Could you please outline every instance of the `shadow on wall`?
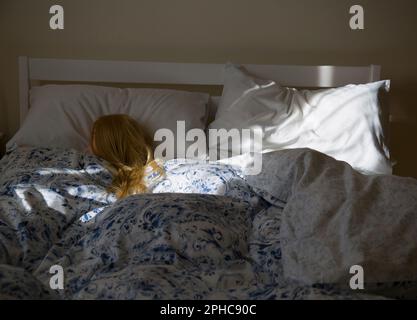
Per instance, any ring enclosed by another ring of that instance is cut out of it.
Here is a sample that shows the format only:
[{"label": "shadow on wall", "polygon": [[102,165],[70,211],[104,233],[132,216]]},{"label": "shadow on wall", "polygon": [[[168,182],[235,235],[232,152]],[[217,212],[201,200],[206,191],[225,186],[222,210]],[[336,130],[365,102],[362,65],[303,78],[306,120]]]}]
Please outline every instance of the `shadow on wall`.
[{"label": "shadow on wall", "polygon": [[409,176],[417,178],[417,122],[413,123],[397,122],[393,122],[390,129],[391,135],[391,157],[398,163],[394,167],[394,174],[404,176]]},{"label": "shadow on wall", "polygon": [[389,96],[390,106],[393,119],[390,125],[390,146],[392,159],[398,163],[394,168],[394,173],[403,176],[409,176],[417,178],[417,103],[415,99],[415,90],[417,83],[414,79],[405,77],[397,78],[393,79],[391,89]]}]

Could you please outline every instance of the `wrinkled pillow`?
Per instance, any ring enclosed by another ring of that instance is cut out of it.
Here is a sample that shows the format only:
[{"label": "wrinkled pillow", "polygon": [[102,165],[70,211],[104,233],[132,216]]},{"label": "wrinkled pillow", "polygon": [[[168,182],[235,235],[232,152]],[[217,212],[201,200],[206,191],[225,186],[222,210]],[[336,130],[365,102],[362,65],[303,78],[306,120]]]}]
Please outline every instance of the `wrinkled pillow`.
[{"label": "wrinkled pillow", "polygon": [[[301,90],[281,86],[273,81],[258,79],[249,75],[243,67],[227,64],[225,86],[215,119],[210,125],[209,129],[248,129],[256,127],[262,127],[262,146],[257,146],[263,153],[285,149],[308,148],[322,152],[338,160],[345,161],[357,170],[367,174],[392,174],[392,169],[389,151],[384,139],[385,134],[382,126],[381,93],[389,91],[390,81],[381,81],[367,84],[355,85],[348,85],[340,88],[316,90]],[[213,148],[230,151],[229,144],[227,139],[219,142],[210,140],[209,149]]]},{"label": "wrinkled pillow", "polygon": [[163,89],[122,89],[110,87],[83,85],[49,85],[31,88],[30,101],[31,108],[22,126],[15,136],[8,143],[8,147],[14,144],[38,147],[52,147],[56,146],[84,151],[89,146],[91,130],[94,121],[101,116],[111,114],[127,114],[134,118],[148,130],[149,134],[153,136],[156,130],[162,128],[169,129],[176,134],[177,122],[181,120],[185,121],[185,130],[196,128],[204,130],[206,126],[207,110],[209,95],[205,93],[191,92]]}]

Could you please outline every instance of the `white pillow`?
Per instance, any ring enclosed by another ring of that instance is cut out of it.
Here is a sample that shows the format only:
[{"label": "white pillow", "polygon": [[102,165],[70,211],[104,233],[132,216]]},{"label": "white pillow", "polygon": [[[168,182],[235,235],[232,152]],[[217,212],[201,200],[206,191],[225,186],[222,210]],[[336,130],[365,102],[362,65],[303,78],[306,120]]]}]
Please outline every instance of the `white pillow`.
[{"label": "white pillow", "polygon": [[[260,80],[251,76],[241,67],[228,64],[226,68],[225,78],[225,86],[216,116],[215,121],[210,124],[209,129],[245,129],[260,126],[262,130],[262,153],[285,149],[302,148],[311,148],[348,163],[356,169],[364,173],[375,174],[392,174],[392,168],[389,158],[389,151],[384,142],[384,134],[381,122],[381,112],[379,96],[381,91],[389,91],[390,81],[382,81],[360,85],[350,85],[334,89],[314,90],[300,90],[280,86],[273,81]],[[230,151],[227,140],[218,143],[210,141],[209,148],[217,148]]]},{"label": "white pillow", "polygon": [[115,114],[128,114],[149,130],[152,137],[157,129],[164,128],[169,129],[176,133],[177,121],[181,120],[185,121],[186,130],[193,128],[205,130],[208,113],[207,108],[209,94],[203,93],[161,89],[123,89],[108,87],[84,85],[46,85],[32,88],[30,94],[30,108],[27,116],[21,128],[8,143],[8,147],[14,144],[47,147],[60,146],[84,151],[89,147],[91,129],[94,121],[102,115]]}]

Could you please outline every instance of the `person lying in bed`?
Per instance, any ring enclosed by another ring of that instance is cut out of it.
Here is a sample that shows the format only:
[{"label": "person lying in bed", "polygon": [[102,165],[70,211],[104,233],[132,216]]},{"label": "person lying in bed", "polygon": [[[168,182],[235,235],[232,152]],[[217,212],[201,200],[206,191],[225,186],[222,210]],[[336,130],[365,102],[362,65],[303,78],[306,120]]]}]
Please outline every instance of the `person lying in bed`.
[{"label": "person lying in bed", "polygon": [[91,151],[97,156],[105,160],[110,164],[109,169],[113,176],[112,184],[109,186],[108,191],[113,193],[120,199],[135,194],[147,192],[150,180],[163,176],[164,172],[159,162],[154,159],[151,139],[144,129],[140,125],[137,121],[127,115],[121,114],[101,116],[93,125],[91,139]]}]

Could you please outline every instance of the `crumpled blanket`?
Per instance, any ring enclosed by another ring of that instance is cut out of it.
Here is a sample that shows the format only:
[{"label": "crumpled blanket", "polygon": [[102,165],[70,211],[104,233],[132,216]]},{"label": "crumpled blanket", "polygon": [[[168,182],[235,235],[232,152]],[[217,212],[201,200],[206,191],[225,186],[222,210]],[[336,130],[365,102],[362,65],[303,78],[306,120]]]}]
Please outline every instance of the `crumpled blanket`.
[{"label": "crumpled blanket", "polygon": [[[0,297],[11,299],[258,299],[367,299],[380,297],[348,289],[338,284],[312,283],[288,274],[286,251],[290,242],[287,236],[287,214],[295,195],[298,174],[313,164],[303,160],[291,169],[283,170],[291,157],[286,151],[264,156],[264,173],[257,177],[245,177],[238,168],[216,163],[203,163],[196,161],[173,160],[163,164],[167,176],[152,189],[153,193],[135,195],[119,201],[105,190],[112,178],[102,160],[76,151],[56,148],[16,148],[0,161]],[[416,287],[412,282],[385,285],[384,296],[403,297]],[[50,287],[51,267],[61,266],[64,273],[64,290],[54,290]],[[309,150],[295,151],[294,154],[310,154]],[[301,193],[306,200],[309,195]]]},{"label": "crumpled blanket", "polygon": [[280,151],[279,154],[264,154],[263,163],[264,169],[259,176],[247,178],[250,185],[286,202],[282,215],[280,234],[282,248],[282,259],[285,277],[311,284],[316,283],[336,283],[347,284],[352,276],[349,271],[352,266],[357,265],[363,267],[366,283],[397,282],[412,282],[417,280],[417,180],[390,175],[365,176],[355,171],[346,163],[337,161],[323,154],[306,149]]}]

